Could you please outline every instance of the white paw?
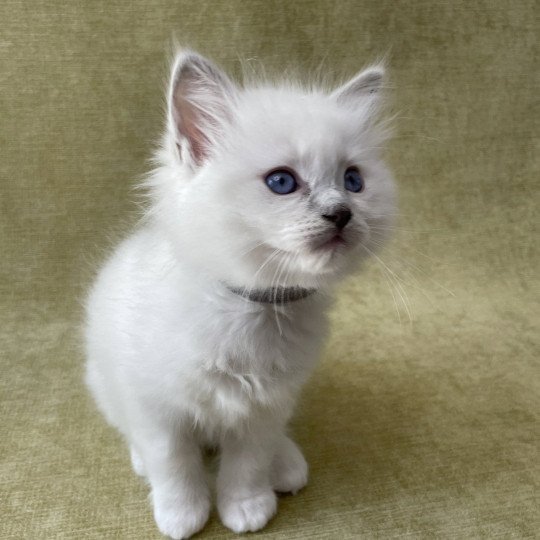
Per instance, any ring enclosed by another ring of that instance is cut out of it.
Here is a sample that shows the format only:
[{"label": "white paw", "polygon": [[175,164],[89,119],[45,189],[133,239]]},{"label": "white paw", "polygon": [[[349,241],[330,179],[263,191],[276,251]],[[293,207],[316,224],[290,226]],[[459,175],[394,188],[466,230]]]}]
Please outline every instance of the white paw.
[{"label": "white paw", "polygon": [[144,465],[142,459],[133,446],[130,446],[130,455],[131,459],[132,467],[135,473],[140,476],[145,476],[145,472]]},{"label": "white paw", "polygon": [[154,497],[154,515],[156,523],[161,533],[176,540],[186,539],[202,529],[208,520],[210,505],[208,499],[201,499],[196,502],[195,501],[170,503],[156,502]]},{"label": "white paw", "polygon": [[307,484],[308,476],[308,466],[306,461],[296,444],[291,440],[287,438],[279,448],[277,453],[273,461],[271,474],[272,486],[275,491],[282,493],[291,493],[295,494]]},{"label": "white paw", "polygon": [[254,495],[247,498],[237,499],[226,497],[222,497],[218,502],[218,508],[221,519],[224,525],[236,533],[241,533],[250,531],[254,532],[264,527],[272,516],[276,513],[277,507],[277,499],[274,492],[269,489],[268,490]]}]

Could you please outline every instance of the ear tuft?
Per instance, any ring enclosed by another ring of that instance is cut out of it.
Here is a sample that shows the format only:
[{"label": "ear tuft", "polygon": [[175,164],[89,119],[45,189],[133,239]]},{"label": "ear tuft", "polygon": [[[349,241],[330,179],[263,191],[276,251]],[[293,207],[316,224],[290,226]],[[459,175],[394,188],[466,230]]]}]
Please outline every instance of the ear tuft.
[{"label": "ear tuft", "polygon": [[375,65],[364,70],[358,74],[345,84],[334,91],[330,96],[340,102],[349,102],[361,97],[372,96],[380,91],[384,82],[385,70],[382,65]]},{"label": "ear tuft", "polygon": [[172,69],[168,100],[169,129],[179,149],[182,161],[188,162],[192,165],[200,166],[210,154],[212,149],[219,141],[220,136],[226,123],[230,118],[230,112],[231,100],[234,93],[234,85],[226,75],[210,61],[195,52],[187,50],[177,55]]}]

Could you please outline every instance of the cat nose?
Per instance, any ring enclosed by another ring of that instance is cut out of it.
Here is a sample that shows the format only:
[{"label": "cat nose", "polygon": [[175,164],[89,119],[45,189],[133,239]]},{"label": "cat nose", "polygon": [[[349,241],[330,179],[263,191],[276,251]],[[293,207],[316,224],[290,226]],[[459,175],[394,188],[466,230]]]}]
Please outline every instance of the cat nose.
[{"label": "cat nose", "polygon": [[323,214],[322,217],[327,220],[335,223],[336,227],[341,230],[345,227],[350,220],[352,216],[352,212],[346,207],[341,207],[334,212],[330,214]]}]

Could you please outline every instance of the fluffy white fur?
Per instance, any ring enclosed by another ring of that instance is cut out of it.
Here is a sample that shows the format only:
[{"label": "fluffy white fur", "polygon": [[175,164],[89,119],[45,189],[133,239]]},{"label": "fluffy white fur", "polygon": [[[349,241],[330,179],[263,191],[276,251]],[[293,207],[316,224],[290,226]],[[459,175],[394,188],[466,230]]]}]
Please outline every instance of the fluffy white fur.
[{"label": "fluffy white fur", "polygon": [[[331,286],[380,244],[393,213],[393,181],[380,156],[386,133],[379,120],[383,68],[371,67],[331,93],[294,84],[238,86],[205,58],[190,51],[179,54],[174,63],[168,97],[167,127],[155,170],[147,180],[151,202],[142,226],[120,245],[102,269],[86,303],[87,384],[106,419],[122,433],[130,447],[133,469],[150,482],[155,519],[161,532],[174,538],[187,538],[205,526],[211,505],[201,452],[205,444],[220,448],[220,465],[216,487],[218,511],[224,524],[237,533],[261,529],[277,510],[276,492],[296,492],[307,483],[308,467],[298,447],[285,433],[299,390],[314,366],[326,329],[326,311]],[[226,286],[255,289],[283,286],[315,287],[317,293],[292,303],[258,303],[233,293]],[[300,188],[288,195],[275,195],[263,181],[269,171],[285,167],[295,172]],[[343,176],[348,166],[359,167],[366,187],[360,194],[344,190]],[[347,206],[353,216],[335,243],[336,225],[322,217]]]}]

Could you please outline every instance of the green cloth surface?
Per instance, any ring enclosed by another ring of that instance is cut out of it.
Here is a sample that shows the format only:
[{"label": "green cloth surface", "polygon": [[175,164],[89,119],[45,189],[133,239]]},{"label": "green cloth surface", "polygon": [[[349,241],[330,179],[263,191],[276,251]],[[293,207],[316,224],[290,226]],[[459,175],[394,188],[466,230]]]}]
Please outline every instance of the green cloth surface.
[{"label": "green cloth surface", "polygon": [[[3,0],[0,6],[0,328],[1,344],[0,537],[18,539],[159,538],[147,499],[148,488],[131,472],[127,448],[97,412],[82,383],[81,300],[105,254],[136,220],[140,198],[132,187],[149,168],[148,159],[163,124],[163,91],[172,36],[210,56],[234,74],[244,58],[278,73],[289,65],[307,72],[322,62],[333,76],[350,76],[367,63],[388,52],[397,132],[387,156],[399,182],[400,215],[393,241],[365,269],[342,285],[332,316],[332,334],[318,369],[305,389],[292,428],[312,468],[309,486],[295,497],[282,497],[278,514],[257,537],[273,539],[440,538],[537,538],[540,530],[539,500],[540,413],[538,240],[539,166],[539,4],[534,1],[421,2],[372,1],[103,1]],[[200,538],[233,538],[213,514]]]}]

